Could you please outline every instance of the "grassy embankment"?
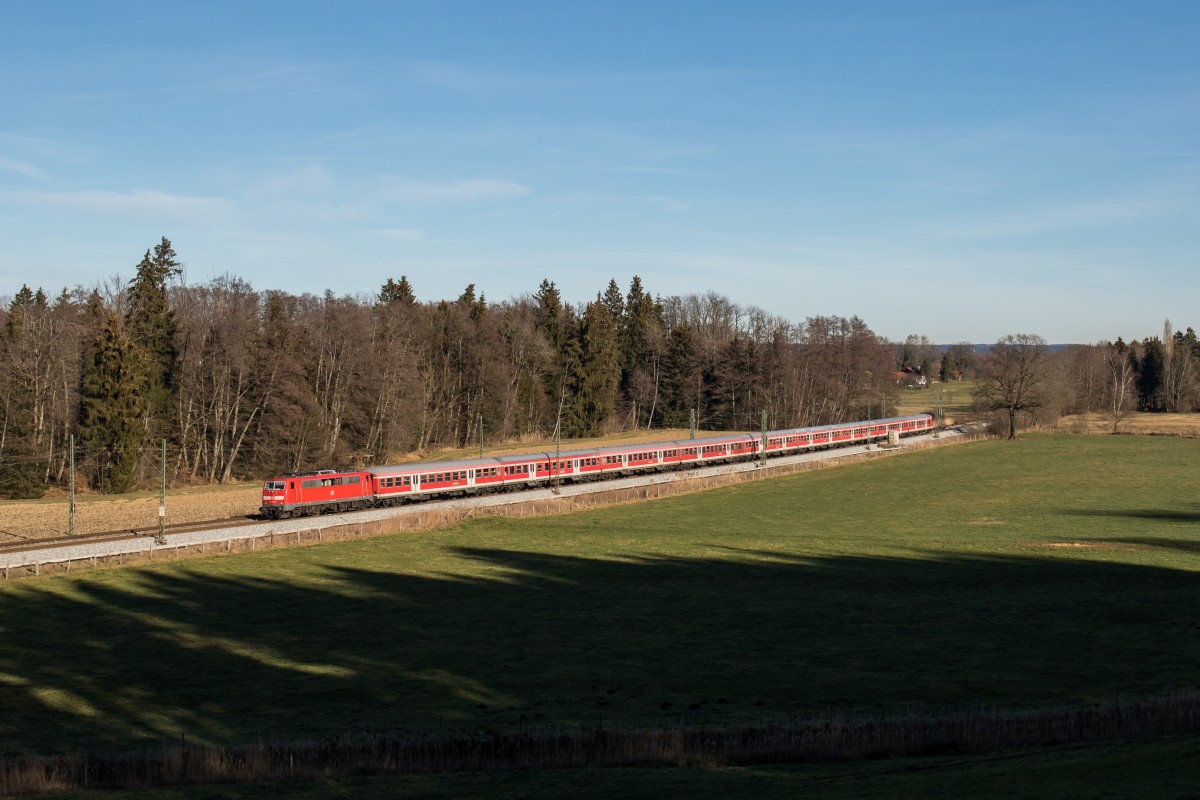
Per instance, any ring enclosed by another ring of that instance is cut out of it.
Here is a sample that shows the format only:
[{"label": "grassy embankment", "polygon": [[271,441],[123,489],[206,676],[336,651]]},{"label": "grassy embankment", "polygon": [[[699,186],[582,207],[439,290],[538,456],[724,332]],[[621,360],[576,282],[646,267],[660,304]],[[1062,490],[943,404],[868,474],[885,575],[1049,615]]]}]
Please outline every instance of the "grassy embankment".
[{"label": "grassy embankment", "polygon": [[221,743],[396,731],[501,731],[544,727],[713,725],[847,713],[892,714],[1087,704],[1200,686],[1200,540],[1194,482],[1200,444],[1189,440],[1062,436],[971,444],[641,505],[528,521],[481,519],[456,529],[11,585],[0,588],[0,752],[72,751],[174,741]]}]

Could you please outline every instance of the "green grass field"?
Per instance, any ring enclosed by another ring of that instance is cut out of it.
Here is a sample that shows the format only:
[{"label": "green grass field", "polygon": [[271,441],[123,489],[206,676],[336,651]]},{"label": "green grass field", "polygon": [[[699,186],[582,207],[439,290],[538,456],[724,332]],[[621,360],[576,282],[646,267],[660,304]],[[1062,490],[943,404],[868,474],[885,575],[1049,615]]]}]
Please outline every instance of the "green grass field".
[{"label": "green grass field", "polygon": [[452,530],[7,584],[0,589],[0,753],[109,749],[178,740],[223,743],[392,731],[488,731],[531,727],[701,724],[780,719],[839,710],[886,713],[1075,705],[1200,686],[1200,505],[1195,491],[1200,442],[1165,438],[1029,436],[1015,442],[988,440],[643,504],[539,520],[482,519]]},{"label": "green grass field", "polygon": [[924,413],[934,413],[939,391],[941,396],[941,406],[943,418],[950,420],[958,420],[973,414],[973,397],[978,380],[963,380],[932,384],[931,386],[901,391],[897,399],[896,414],[901,415]]}]

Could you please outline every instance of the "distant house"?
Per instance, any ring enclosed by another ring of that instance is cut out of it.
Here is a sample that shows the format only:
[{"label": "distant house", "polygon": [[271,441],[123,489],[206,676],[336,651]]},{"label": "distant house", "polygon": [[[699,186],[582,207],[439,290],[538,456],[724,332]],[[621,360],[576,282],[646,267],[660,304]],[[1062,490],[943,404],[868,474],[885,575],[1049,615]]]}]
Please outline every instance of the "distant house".
[{"label": "distant house", "polygon": [[913,389],[928,386],[928,378],[921,372],[920,367],[912,366],[898,372],[894,373],[897,385],[901,385]]}]

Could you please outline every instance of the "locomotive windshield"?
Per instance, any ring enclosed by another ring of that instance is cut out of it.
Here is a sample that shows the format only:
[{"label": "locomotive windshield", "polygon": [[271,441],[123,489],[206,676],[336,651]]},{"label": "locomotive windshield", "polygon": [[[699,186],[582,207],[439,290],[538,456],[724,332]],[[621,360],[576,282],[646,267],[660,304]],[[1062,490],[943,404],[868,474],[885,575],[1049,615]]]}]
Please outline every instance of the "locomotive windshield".
[{"label": "locomotive windshield", "polygon": [[265,489],[269,491],[282,491],[285,487],[285,483],[282,481],[267,481],[265,484]]}]

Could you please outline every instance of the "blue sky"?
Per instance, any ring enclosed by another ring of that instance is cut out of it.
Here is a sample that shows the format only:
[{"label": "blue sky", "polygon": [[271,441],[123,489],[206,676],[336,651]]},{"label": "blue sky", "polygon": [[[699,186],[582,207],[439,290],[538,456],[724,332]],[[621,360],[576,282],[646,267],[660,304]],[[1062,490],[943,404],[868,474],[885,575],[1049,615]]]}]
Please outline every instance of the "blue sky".
[{"label": "blue sky", "polygon": [[1177,329],[1200,323],[1200,3],[1190,2],[694,2],[70,2],[5,0],[0,15],[0,296],[27,282],[52,290],[131,274],[144,249],[171,237],[193,283],[231,272],[261,289],[364,294],[405,273],[422,300],[456,297],[469,282],[495,301],[532,291],[549,276],[571,301],[586,301],[615,277],[624,289],[635,273],[657,294],[714,291],[794,320],[817,314],[860,315],[881,335],[926,334],[936,341],[990,341],[1009,332],[1033,332],[1057,342],[1153,336],[1169,317]]}]

